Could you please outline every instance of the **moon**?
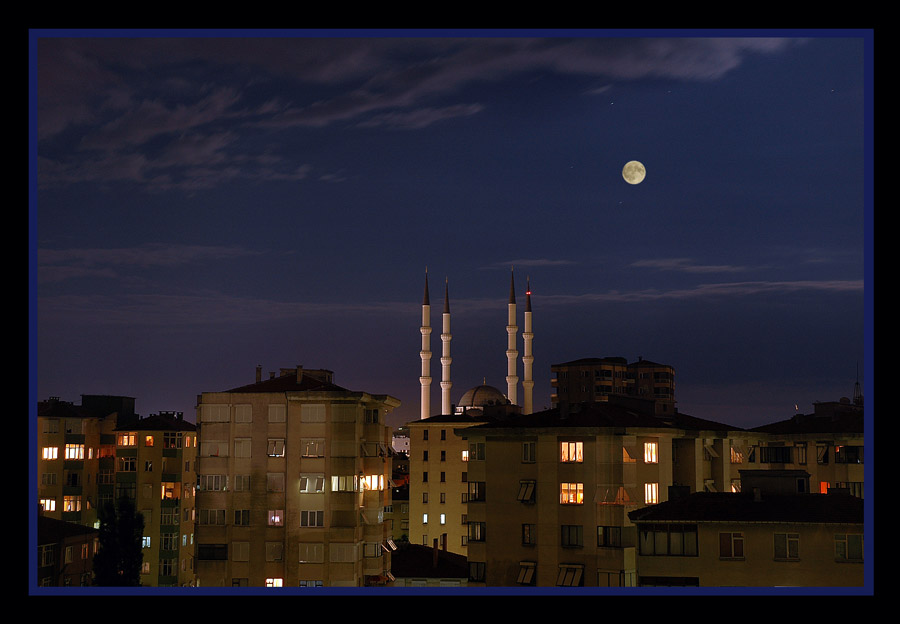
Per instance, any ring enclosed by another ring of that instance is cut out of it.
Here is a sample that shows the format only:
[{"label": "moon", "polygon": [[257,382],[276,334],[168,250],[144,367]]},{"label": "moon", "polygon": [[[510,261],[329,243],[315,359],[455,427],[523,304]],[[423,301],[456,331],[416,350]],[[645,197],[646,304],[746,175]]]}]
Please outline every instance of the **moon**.
[{"label": "moon", "polygon": [[633,160],[625,164],[622,171],[622,175],[626,182],[633,185],[641,183],[644,179],[646,174],[646,170],[643,164],[639,161]]}]

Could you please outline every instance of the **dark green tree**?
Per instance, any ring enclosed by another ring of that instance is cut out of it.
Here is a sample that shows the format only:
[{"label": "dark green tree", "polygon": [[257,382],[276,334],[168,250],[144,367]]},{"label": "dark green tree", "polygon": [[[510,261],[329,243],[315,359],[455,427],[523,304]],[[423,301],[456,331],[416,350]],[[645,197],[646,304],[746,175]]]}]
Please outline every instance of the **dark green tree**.
[{"label": "dark green tree", "polygon": [[97,586],[139,586],[142,561],[143,557],[142,544],[144,521],[143,515],[136,510],[133,500],[127,497],[121,497],[117,503],[108,502],[97,512],[100,521],[99,534],[99,549],[93,560],[93,584]]}]

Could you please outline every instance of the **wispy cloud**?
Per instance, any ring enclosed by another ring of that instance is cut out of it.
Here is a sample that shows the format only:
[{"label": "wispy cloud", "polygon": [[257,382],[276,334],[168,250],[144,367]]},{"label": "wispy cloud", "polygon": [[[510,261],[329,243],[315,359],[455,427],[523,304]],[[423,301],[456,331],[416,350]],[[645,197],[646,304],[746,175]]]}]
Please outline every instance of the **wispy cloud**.
[{"label": "wispy cloud", "polygon": [[524,258],[519,259],[496,262],[480,268],[483,269],[504,269],[526,267],[544,267],[563,266],[577,264],[576,261],[560,259],[534,258],[532,259]]},{"label": "wispy cloud", "polygon": [[[38,43],[38,137],[41,142],[38,181],[42,187],[85,181],[133,182],[151,190],[208,188],[239,178],[254,180],[307,179],[308,165],[269,154],[265,166],[260,161],[258,134],[295,127],[320,127],[344,121],[362,127],[421,129],[437,122],[470,117],[484,110],[483,104],[456,101],[464,88],[537,71],[595,77],[606,83],[649,78],[714,81],[740,65],[749,55],[781,51],[794,42],[783,38],[473,38],[103,38],[46,38]],[[252,98],[253,86],[287,80],[279,97]],[[79,135],[78,145],[64,150],[54,139]],[[196,80],[198,66],[205,65],[203,81]]]},{"label": "wispy cloud", "polygon": [[744,272],[750,268],[739,265],[710,265],[696,264],[692,259],[686,258],[666,258],[664,259],[647,259],[634,262],[629,266],[656,269],[666,271],[675,271],[689,273],[711,273],[734,272]]},{"label": "wispy cloud", "polygon": [[172,267],[193,263],[215,261],[243,257],[260,253],[239,247],[180,245],[147,243],[133,248],[87,249],[39,249],[37,255],[38,281],[44,284],[80,277],[93,277],[112,278],[121,276],[123,270],[129,268]]}]

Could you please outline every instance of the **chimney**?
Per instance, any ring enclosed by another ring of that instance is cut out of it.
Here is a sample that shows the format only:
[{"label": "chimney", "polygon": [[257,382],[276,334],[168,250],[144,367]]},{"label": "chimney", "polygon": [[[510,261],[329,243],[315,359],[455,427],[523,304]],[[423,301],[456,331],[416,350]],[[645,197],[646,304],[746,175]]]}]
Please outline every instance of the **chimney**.
[{"label": "chimney", "polygon": [[303,376],[303,366],[301,365],[297,365],[296,369],[297,381],[298,384],[302,382]]},{"label": "chimney", "polygon": [[257,383],[261,382],[262,378],[262,367],[261,365],[257,365],[256,370],[256,381]]},{"label": "chimney", "polygon": [[438,545],[438,538],[433,538],[433,567],[437,569],[438,563],[439,550]]},{"label": "chimney", "polygon": [[275,371],[270,371],[269,374],[269,380],[274,379],[276,374]]},{"label": "chimney", "polygon": [[447,533],[443,533],[441,537],[442,541],[442,550],[447,553],[447,540],[448,536]]}]

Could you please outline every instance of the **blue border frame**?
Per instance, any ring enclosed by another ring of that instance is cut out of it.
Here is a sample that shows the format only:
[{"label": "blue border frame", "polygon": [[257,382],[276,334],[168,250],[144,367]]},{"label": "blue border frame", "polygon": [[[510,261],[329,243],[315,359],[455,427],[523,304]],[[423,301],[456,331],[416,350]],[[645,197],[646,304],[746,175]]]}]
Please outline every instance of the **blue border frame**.
[{"label": "blue border frame", "polygon": [[[874,587],[874,368],[874,29],[728,30],[682,29],[678,30],[604,29],[312,29],[216,29],[208,30],[154,29],[31,29],[28,38],[28,83],[29,105],[28,136],[28,231],[28,333],[29,365],[28,396],[29,438],[28,585],[30,594],[91,596],[112,595],[302,595],[306,596],[363,595],[480,595],[503,596],[540,595],[567,596],[605,595],[672,595],[685,596],[708,595],[874,595]],[[864,437],[867,459],[864,470],[867,495],[865,500],[864,587],[755,588],[558,588],[317,588],[163,588],[39,587],[36,582],[37,562],[36,406],[38,401],[36,384],[37,280],[37,40],[43,37],[108,37],[124,33],[130,36],[153,37],[331,37],[338,36],[363,37],[455,37],[520,36],[565,37],[704,36],[708,37],[765,36],[838,37],[862,38],[864,45],[865,100],[864,111],[865,216],[864,321],[865,376]]]}]

